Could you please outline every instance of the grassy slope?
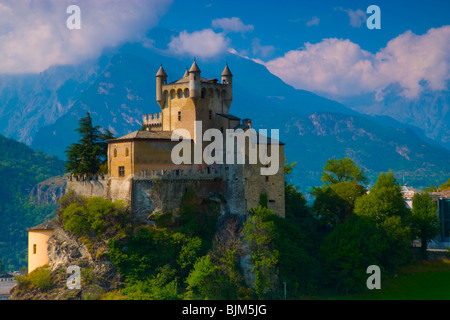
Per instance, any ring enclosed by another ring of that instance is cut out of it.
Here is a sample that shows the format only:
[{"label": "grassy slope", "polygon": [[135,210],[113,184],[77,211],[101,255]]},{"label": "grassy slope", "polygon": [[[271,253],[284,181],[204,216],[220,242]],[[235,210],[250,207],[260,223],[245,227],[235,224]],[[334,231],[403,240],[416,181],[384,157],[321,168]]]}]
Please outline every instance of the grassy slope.
[{"label": "grassy slope", "polygon": [[332,297],[331,299],[346,300],[450,300],[450,260],[436,260],[432,261],[421,261],[406,267],[402,269],[396,277],[381,280],[381,290],[366,291],[368,292],[356,295]]}]

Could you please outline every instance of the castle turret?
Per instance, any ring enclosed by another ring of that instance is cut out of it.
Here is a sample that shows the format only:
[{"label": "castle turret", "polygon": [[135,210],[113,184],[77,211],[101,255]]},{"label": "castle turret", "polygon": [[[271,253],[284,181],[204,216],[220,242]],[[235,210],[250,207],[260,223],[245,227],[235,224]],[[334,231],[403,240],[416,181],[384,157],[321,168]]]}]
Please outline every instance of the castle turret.
[{"label": "castle turret", "polygon": [[163,97],[162,90],[162,86],[167,83],[167,75],[164,70],[162,66],[162,64],[157,74],[156,75],[156,99],[162,110],[163,106],[164,108],[165,101]]},{"label": "castle turret", "polygon": [[195,60],[191,67],[189,71],[189,85],[190,97],[192,98],[196,98],[201,96],[200,79],[200,74],[201,72]]},{"label": "castle turret", "polygon": [[228,106],[229,107],[231,103],[233,95],[232,84],[233,80],[233,76],[228,66],[228,64],[226,64],[221,76],[222,84],[227,84],[228,86],[227,94],[225,98],[226,101]]}]

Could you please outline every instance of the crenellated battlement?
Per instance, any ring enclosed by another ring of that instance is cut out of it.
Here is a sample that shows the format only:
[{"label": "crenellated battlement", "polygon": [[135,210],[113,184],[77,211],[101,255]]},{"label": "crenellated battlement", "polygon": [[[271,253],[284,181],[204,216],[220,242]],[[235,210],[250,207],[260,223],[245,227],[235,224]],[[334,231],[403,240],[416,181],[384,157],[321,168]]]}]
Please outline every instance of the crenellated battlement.
[{"label": "crenellated battlement", "polygon": [[144,126],[148,129],[153,129],[153,130],[157,129],[161,129],[162,131],[162,126],[163,118],[162,113],[157,113],[153,114],[148,114],[143,116],[143,126]]},{"label": "crenellated battlement", "polygon": [[173,180],[210,180],[223,177],[224,168],[220,165],[216,166],[210,166],[186,169],[162,170],[142,170],[134,176],[135,179],[142,180],[154,179]]}]

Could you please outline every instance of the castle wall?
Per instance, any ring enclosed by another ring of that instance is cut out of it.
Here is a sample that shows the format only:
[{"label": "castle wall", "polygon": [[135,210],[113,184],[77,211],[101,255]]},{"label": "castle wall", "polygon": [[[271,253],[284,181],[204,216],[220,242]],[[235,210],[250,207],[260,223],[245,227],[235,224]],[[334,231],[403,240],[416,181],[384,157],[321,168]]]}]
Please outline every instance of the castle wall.
[{"label": "castle wall", "polygon": [[97,179],[81,181],[76,180],[75,177],[67,179],[66,189],[66,193],[71,190],[77,194],[82,195],[86,197],[96,197],[107,198],[108,188],[108,179]]},{"label": "castle wall", "polygon": [[108,145],[109,175],[112,177],[119,177],[119,172],[118,167],[124,167],[124,172],[125,176],[127,176],[134,173],[133,163],[133,159],[132,155],[134,154],[133,143],[128,141],[126,142],[121,142],[111,143]]}]

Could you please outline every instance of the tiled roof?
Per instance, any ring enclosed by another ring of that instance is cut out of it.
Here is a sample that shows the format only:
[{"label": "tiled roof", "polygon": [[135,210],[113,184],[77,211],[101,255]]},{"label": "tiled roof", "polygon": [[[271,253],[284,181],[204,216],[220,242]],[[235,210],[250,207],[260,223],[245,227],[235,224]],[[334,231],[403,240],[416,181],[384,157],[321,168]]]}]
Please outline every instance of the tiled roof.
[{"label": "tiled roof", "polygon": [[114,139],[108,140],[108,142],[118,142],[122,140],[171,140],[173,132],[171,131],[147,131],[140,130],[133,132],[121,137]]},{"label": "tiled roof", "polygon": [[53,220],[50,220],[35,226],[28,229],[29,231],[46,230],[54,230],[55,228],[55,224]]}]

